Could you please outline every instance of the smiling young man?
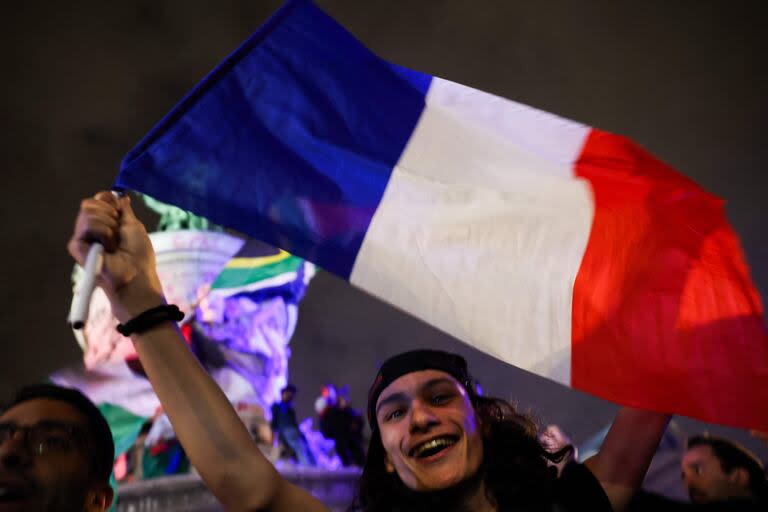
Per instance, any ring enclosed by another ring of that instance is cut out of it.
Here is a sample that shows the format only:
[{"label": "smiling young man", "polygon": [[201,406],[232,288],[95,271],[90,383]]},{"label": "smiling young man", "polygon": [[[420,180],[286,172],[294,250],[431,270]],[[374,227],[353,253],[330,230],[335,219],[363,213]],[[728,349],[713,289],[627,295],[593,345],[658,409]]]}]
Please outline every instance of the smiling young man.
[{"label": "smiling young man", "polygon": [[0,512],[22,511],[27,512],[51,512],[55,511],[80,512],[103,512],[109,508],[113,495],[109,482],[114,454],[114,443],[106,421],[94,404],[78,391],[47,384],[22,388],[0,415]]},{"label": "smiling young man", "polygon": [[407,487],[416,491],[429,491],[447,488],[462,482],[477,472],[483,459],[483,445],[480,426],[467,391],[454,378],[442,371],[427,369],[405,374],[387,387],[386,395],[379,397],[371,424],[376,424],[385,451],[384,466],[389,473],[396,473]]},{"label": "smiling young man", "polygon": [[[625,410],[618,417],[606,455],[591,462],[592,472],[583,465],[570,464],[559,479],[556,469],[547,463],[559,458],[547,452],[538,439],[536,425],[505,400],[479,396],[462,356],[434,350],[415,350],[392,357],[382,365],[369,394],[368,417],[372,428],[371,444],[359,487],[356,508],[368,512],[389,510],[610,510],[623,507],[644,472],[648,453],[642,453],[642,444],[655,447],[653,437],[641,438],[641,453],[625,446],[617,450],[616,434],[639,431],[637,419],[651,419],[651,430],[664,424],[663,417],[642,411]],[[620,469],[610,458],[624,457],[627,465]]]},{"label": "smiling young man", "polygon": [[[520,510],[622,510],[640,484],[669,418],[660,414],[632,409],[621,409],[600,451],[585,466],[570,464],[559,480],[545,462],[547,455],[536,438],[536,425],[506,402],[476,395],[463,358],[437,351],[415,351],[393,357],[382,366],[372,385],[368,409],[373,433],[355,507],[364,511],[445,510],[491,511]],[[73,257],[82,265],[94,240],[104,243],[104,263],[98,281],[108,297],[123,334],[131,337],[143,366],[181,442],[201,477],[227,510],[326,511],[326,507],[307,492],[283,479],[260,451],[224,394],[191,353],[174,322],[179,320],[179,310],[166,304],[155,266],[155,256],[145,228],[134,215],[128,196],[118,199],[108,192],[83,201],[68,248]]]}]

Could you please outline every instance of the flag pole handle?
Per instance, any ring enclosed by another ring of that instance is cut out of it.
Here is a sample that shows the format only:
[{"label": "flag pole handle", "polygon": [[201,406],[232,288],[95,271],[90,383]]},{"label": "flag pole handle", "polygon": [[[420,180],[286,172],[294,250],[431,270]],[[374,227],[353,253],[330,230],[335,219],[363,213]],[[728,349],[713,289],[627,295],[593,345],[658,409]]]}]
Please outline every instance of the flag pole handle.
[{"label": "flag pole handle", "polygon": [[[87,255],[83,268],[83,272],[80,284],[75,291],[73,296],[68,321],[71,327],[76,330],[82,329],[87,321],[92,294],[95,287],[97,277],[101,272],[103,265],[103,260],[104,246],[98,242],[94,242],[91,246]],[[125,194],[120,190],[113,189],[112,194],[119,198]]]}]

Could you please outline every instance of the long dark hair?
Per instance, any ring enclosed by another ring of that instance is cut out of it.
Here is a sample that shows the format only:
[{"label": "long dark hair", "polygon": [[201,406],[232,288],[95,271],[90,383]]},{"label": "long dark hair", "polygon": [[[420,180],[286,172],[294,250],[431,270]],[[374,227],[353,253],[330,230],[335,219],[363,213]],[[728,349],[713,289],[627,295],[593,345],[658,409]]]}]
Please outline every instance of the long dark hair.
[{"label": "long dark hair", "polygon": [[[537,439],[537,426],[531,417],[517,411],[513,405],[502,399],[478,396],[470,392],[472,404],[481,424],[484,452],[483,461],[474,481],[484,483],[487,496],[501,510],[537,511],[550,510],[550,503],[557,474],[554,468],[548,467],[546,459],[561,458],[563,454],[550,455],[545,452]],[[385,468],[385,451],[378,431],[374,428],[371,438],[368,453],[359,482],[357,496],[349,511],[372,512],[401,512],[433,508],[430,504],[456,503],[463,490],[461,484],[455,489],[433,493],[416,493],[404,485],[396,473],[388,473]]]}]

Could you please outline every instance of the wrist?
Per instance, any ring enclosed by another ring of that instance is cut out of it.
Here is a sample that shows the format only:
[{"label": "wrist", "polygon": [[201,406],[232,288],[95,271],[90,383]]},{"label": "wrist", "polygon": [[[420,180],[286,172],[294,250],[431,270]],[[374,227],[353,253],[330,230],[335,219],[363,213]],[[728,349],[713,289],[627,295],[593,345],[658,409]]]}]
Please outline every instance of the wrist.
[{"label": "wrist", "polygon": [[141,334],[153,329],[160,325],[171,321],[177,323],[184,319],[184,315],[176,305],[161,305],[146,310],[130,320],[117,326],[117,331],[124,336],[130,336],[134,334]]},{"label": "wrist", "polygon": [[109,298],[112,308],[113,315],[119,322],[124,323],[134,318],[145,311],[152,308],[166,304],[166,300],[159,282],[159,280],[148,280],[144,282],[137,280],[114,291]]}]

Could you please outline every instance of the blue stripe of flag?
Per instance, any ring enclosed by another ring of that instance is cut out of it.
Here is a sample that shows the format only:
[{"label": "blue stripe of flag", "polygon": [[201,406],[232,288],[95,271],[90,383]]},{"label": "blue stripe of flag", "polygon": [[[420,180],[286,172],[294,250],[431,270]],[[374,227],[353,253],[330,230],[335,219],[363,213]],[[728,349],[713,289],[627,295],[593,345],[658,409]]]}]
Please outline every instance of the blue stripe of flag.
[{"label": "blue stripe of flag", "polygon": [[122,164],[116,186],[137,190],[301,256],[347,279],[367,229],[383,194],[393,168],[404,149],[424,108],[424,98],[432,77],[389,64],[373,54],[344,29],[308,0],[290,0],[243,44],[208,75],[129,152]]}]

